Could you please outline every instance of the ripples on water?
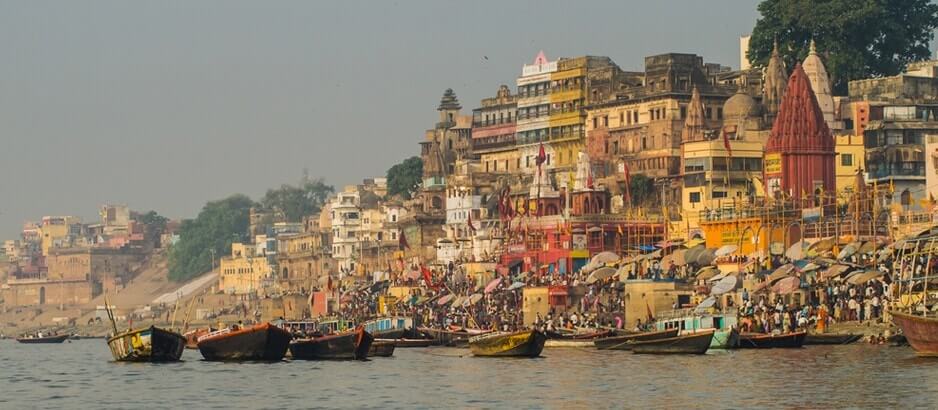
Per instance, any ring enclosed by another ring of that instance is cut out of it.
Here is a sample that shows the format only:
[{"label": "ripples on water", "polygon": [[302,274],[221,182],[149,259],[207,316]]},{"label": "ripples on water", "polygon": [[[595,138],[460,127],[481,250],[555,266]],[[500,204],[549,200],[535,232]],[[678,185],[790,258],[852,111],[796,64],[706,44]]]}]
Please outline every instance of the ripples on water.
[{"label": "ripples on water", "polygon": [[816,346],[791,350],[742,350],[710,353],[703,356],[647,356],[625,352],[570,349],[546,349],[541,359],[472,358],[467,349],[436,348],[396,350],[393,358],[378,358],[365,362],[341,362],[219,363],[202,361],[198,351],[186,350],[182,363],[160,364],[113,363],[103,340],[84,340],[58,345],[26,345],[0,340],[0,408],[284,408],[338,407],[351,408],[505,407],[540,408],[759,408],[770,407],[835,408],[850,407],[879,408],[932,408],[938,400],[938,360],[916,358],[910,349],[859,344],[848,346]]}]

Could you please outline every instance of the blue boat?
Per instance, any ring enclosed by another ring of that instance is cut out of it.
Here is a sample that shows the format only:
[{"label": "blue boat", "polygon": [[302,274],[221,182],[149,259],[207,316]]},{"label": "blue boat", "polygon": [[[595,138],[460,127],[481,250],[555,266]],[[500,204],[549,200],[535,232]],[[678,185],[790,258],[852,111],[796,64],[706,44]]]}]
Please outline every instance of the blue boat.
[{"label": "blue boat", "polygon": [[656,322],[656,329],[661,330],[667,330],[676,328],[680,330],[679,335],[688,335],[706,331],[715,330],[710,346],[711,349],[730,349],[739,347],[739,337],[736,312],[717,312],[701,311],[697,309],[681,309],[662,313]]}]

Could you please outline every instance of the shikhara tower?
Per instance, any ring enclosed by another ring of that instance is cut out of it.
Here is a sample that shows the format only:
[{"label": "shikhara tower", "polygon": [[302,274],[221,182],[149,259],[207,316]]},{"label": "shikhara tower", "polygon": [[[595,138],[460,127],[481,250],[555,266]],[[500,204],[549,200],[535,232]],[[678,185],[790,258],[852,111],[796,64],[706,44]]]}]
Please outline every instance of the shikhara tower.
[{"label": "shikhara tower", "polygon": [[[769,196],[777,199],[792,198],[798,201],[810,199],[817,205],[831,202],[832,194],[835,190],[835,144],[834,139],[813,91],[808,77],[802,67],[797,65],[790,77],[766,146],[765,161],[766,191]],[[822,202],[822,192],[826,197]],[[807,205],[807,201],[797,203]]]}]

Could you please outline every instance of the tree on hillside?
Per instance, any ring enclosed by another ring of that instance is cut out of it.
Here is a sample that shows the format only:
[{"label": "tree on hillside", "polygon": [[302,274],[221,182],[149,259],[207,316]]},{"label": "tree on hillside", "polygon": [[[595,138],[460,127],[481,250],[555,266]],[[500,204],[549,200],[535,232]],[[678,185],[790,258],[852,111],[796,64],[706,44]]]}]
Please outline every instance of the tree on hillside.
[{"label": "tree on hillside", "polygon": [[422,182],[423,164],[420,157],[413,156],[396,165],[392,166],[387,172],[388,196],[401,195],[406,199],[410,199]]},{"label": "tree on hillside", "polygon": [[169,279],[179,281],[187,280],[211,269],[212,251],[214,250],[217,259],[230,253],[231,243],[245,240],[249,225],[250,208],[256,205],[249,197],[237,194],[221,200],[208,202],[195,219],[183,220],[179,230],[179,241],[171,247],[169,254]]},{"label": "tree on hillside", "polygon": [[305,182],[298,186],[283,184],[279,189],[269,189],[260,201],[261,205],[268,209],[274,209],[282,211],[288,222],[300,222],[304,216],[311,215],[317,213],[334,190],[332,186],[326,185],[322,179]]},{"label": "tree on hillside", "polygon": [[755,66],[766,66],[773,50],[773,42],[777,39],[780,53],[789,71],[807,56],[810,42],[813,38],[829,74],[834,94],[845,95],[849,80],[896,75],[903,71],[909,62],[930,58],[929,42],[934,38],[934,31],[938,25],[938,6],[926,0],[765,0],[757,6],[761,16],[757,21],[749,43],[749,58]]},{"label": "tree on hillside", "polygon": [[169,219],[159,214],[155,211],[151,210],[145,213],[135,215],[133,220],[135,220],[143,225],[145,234],[146,240],[155,246],[159,246],[159,239],[165,230],[168,220]]}]

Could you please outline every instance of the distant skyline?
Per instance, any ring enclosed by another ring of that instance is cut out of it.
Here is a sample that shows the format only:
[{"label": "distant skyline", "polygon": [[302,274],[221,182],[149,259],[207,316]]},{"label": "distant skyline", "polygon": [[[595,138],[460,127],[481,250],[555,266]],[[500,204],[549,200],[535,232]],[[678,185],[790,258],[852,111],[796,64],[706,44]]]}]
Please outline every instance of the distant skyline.
[{"label": "distant skyline", "polygon": [[91,221],[102,203],[123,203],[138,211],[154,210],[173,219],[194,217],[205,202],[241,192],[257,199],[268,188],[299,181],[305,169],[338,189],[367,177],[382,176],[391,165],[419,153],[418,143],[437,118],[435,110],[444,89],[453,88],[466,114],[505,83],[512,89],[521,69],[542,49],[549,59],[587,55],[607,55],[625,70],[642,71],[644,56],[672,52],[696,53],[711,62],[739,68],[739,37],[750,33],[757,18],[756,1],[662,2],[433,2],[179,1],[143,2],[117,1],[72,2],[60,1],[3,2],[0,24],[0,128],[4,139],[0,156],[0,238],[16,238],[23,223],[47,215],[76,215]]}]

